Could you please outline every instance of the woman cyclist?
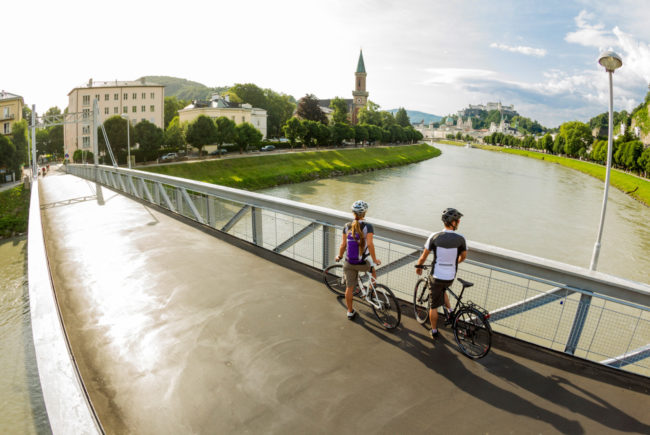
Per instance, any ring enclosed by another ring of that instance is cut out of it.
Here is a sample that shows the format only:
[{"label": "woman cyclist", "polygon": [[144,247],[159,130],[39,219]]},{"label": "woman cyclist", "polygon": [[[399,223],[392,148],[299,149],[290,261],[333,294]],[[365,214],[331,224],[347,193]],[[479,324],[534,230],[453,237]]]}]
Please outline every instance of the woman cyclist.
[{"label": "woman cyclist", "polygon": [[353,203],[352,208],[354,219],[352,222],[345,225],[342,239],[339,250],[339,254],[335,259],[336,263],[342,259],[344,254],[346,254],[343,269],[346,281],[346,288],[345,297],[347,308],[347,316],[348,320],[352,320],[356,317],[356,312],[353,307],[353,294],[354,288],[358,280],[358,272],[363,272],[372,271],[373,279],[376,279],[375,265],[380,265],[381,263],[376,257],[373,239],[374,230],[372,225],[363,220],[368,209],[368,205],[365,201],[359,200]]}]

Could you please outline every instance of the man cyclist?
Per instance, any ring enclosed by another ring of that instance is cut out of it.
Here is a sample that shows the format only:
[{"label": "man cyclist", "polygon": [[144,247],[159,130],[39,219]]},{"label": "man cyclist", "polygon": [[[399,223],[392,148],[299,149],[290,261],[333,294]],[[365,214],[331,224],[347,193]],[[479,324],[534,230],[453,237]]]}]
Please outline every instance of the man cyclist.
[{"label": "man cyclist", "polygon": [[339,250],[339,255],[334,258],[337,263],[346,253],[343,269],[346,281],[346,288],[345,297],[347,308],[347,316],[348,320],[352,320],[356,317],[356,312],[353,307],[353,293],[358,277],[358,272],[363,272],[372,271],[373,279],[376,279],[375,265],[380,265],[381,263],[376,257],[374,244],[373,240],[374,230],[372,225],[364,221],[365,215],[368,209],[368,205],[365,201],[359,200],[354,202],[351,208],[355,219],[350,223],[346,224],[343,231],[343,235]]},{"label": "man cyclist", "polygon": [[[444,225],[444,230],[432,234],[427,240],[424,246],[424,250],[417,263],[420,267],[426,260],[430,252],[434,255],[429,279],[433,281],[429,297],[429,317],[431,324],[430,335],[435,341],[439,335],[437,328],[438,313],[437,308],[444,304],[450,310],[449,298],[444,290],[451,285],[456,275],[458,264],[466,259],[467,249],[465,238],[461,234],[456,233],[462,214],[454,208],[448,208],[443,211],[441,219]],[[416,274],[422,275],[422,269],[416,267]]]}]

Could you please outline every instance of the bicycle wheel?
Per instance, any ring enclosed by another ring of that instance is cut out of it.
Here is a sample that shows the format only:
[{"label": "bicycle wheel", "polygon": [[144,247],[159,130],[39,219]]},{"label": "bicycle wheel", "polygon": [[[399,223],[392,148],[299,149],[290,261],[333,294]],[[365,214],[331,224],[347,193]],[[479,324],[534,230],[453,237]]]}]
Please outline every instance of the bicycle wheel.
[{"label": "bicycle wheel", "polygon": [[[383,284],[375,284],[376,299],[373,293],[371,297],[373,303],[372,307],[374,312],[380,323],[385,329],[390,330],[395,328],[399,325],[401,318],[401,311],[397,300],[391,290]],[[374,304],[380,305],[380,308],[375,307]]]},{"label": "bicycle wheel", "polygon": [[457,314],[453,326],[455,339],[461,352],[470,358],[477,359],[484,357],[489,352],[491,345],[491,337],[492,333],[488,322],[484,319],[483,314],[476,310],[467,308],[463,308]]},{"label": "bicycle wheel", "polygon": [[422,324],[426,323],[429,317],[429,296],[430,290],[426,279],[423,278],[418,280],[415,287],[414,294],[414,298],[413,305],[415,317],[418,323]]},{"label": "bicycle wheel", "polygon": [[344,296],[345,294],[346,286],[345,277],[343,273],[343,266],[340,264],[334,264],[327,267],[323,272],[323,279],[326,285],[331,291],[339,296]]}]

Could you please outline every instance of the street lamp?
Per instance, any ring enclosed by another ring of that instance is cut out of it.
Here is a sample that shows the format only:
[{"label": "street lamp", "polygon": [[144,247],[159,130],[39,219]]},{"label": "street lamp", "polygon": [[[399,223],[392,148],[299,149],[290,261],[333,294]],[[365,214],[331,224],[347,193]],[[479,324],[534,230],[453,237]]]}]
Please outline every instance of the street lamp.
[{"label": "street lamp", "polygon": [[595,244],[590,266],[590,270],[595,270],[597,265],[600,248],[607,202],[611,168],[613,137],[613,86],[612,75],[615,70],[621,67],[623,63],[621,57],[613,51],[605,51],[600,55],[598,60],[599,64],[605,68],[609,75],[609,114],[608,137],[608,154],[606,168],[606,173],[604,194],[600,220],[597,239]]},{"label": "street lamp", "polygon": [[130,148],[130,121],[128,115],[129,114],[122,114],[121,117],[127,120],[127,142],[128,162],[128,168],[131,169]]}]

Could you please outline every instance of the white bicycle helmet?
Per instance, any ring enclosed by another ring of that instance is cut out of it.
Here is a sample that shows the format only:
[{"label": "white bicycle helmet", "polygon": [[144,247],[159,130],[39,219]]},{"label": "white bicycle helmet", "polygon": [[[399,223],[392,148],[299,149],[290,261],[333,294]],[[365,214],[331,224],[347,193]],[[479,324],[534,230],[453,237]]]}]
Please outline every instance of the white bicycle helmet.
[{"label": "white bicycle helmet", "polygon": [[365,203],[367,202],[360,200],[358,200],[353,203],[351,208],[354,213],[360,214],[365,213],[368,209],[368,203]]}]

